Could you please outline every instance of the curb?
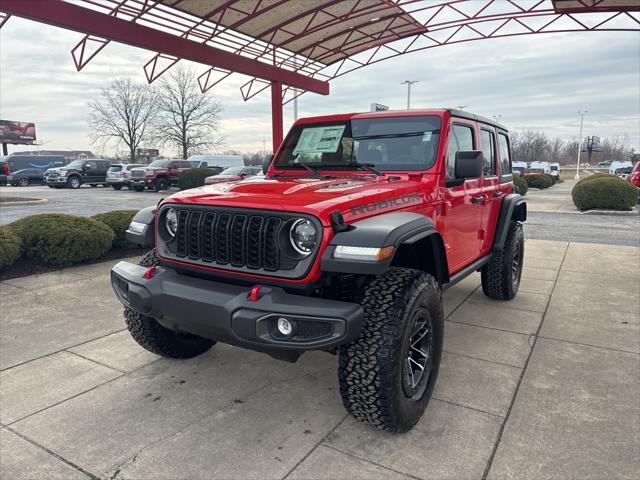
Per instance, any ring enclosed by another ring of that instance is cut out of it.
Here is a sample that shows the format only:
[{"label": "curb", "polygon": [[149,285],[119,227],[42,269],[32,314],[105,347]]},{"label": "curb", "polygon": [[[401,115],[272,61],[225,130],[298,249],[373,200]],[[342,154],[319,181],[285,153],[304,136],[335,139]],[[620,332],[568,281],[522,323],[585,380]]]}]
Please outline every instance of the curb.
[{"label": "curb", "polygon": [[583,212],[579,212],[580,214],[585,215],[598,215],[621,216],[636,216],[640,215],[640,212],[637,207],[633,207],[630,211],[603,210],[588,210]]},{"label": "curb", "polygon": [[50,200],[44,199],[24,199],[24,200],[5,202],[0,202],[0,208],[5,207],[13,206],[36,205],[48,204]]}]

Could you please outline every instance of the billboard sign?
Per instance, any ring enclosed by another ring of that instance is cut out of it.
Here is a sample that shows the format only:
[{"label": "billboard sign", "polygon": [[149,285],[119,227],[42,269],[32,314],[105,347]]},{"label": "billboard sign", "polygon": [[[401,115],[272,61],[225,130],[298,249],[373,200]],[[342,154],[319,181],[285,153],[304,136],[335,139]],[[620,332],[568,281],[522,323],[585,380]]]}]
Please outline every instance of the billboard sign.
[{"label": "billboard sign", "polygon": [[371,103],[371,112],[384,111],[390,110],[388,106],[376,103]]},{"label": "billboard sign", "polygon": [[602,143],[600,137],[596,136],[589,136],[585,138],[585,139],[582,145],[581,152],[602,152],[603,148],[602,147]]},{"label": "billboard sign", "polygon": [[23,122],[4,120],[0,120],[0,143],[23,144],[29,145],[33,144],[36,139],[36,135],[35,124],[30,122]]},{"label": "billboard sign", "polygon": [[148,149],[138,148],[137,151],[136,155],[139,157],[151,157],[149,158],[158,157],[159,155],[159,149]]}]

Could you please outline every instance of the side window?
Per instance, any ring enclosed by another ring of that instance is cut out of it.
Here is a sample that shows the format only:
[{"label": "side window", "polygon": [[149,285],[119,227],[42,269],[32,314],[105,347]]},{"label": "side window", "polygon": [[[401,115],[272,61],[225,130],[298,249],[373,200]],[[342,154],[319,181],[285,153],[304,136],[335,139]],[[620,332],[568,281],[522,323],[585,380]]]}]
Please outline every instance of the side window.
[{"label": "side window", "polygon": [[498,133],[498,141],[500,156],[500,172],[502,176],[506,175],[510,175],[512,172],[512,167],[510,154],[509,141],[507,136],[502,133]]},{"label": "side window", "polygon": [[84,164],[84,166],[89,170],[95,170],[97,167],[97,165],[95,161],[89,161]]},{"label": "side window", "polygon": [[178,162],[169,162],[168,167],[169,168],[179,168]]},{"label": "side window", "polygon": [[495,138],[494,133],[483,129],[480,132],[480,147],[483,153],[484,159],[483,176],[491,176],[496,175],[495,164],[496,166],[496,157]]},{"label": "side window", "polygon": [[456,152],[474,150],[473,128],[469,126],[464,125],[452,124],[449,140],[447,157],[446,174],[447,178],[455,178],[455,156]]}]

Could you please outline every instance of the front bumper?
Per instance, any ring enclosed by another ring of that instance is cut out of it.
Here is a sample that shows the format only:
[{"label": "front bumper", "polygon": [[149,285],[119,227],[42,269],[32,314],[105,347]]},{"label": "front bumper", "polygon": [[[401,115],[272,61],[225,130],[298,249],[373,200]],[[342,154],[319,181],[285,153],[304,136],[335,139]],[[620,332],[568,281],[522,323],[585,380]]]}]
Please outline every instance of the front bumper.
[{"label": "front bumper", "polygon": [[55,185],[67,184],[67,177],[65,176],[60,176],[58,177],[49,177],[45,178],[45,182],[48,184]]},{"label": "front bumper", "polygon": [[[157,319],[160,324],[175,331],[190,333],[219,341],[260,351],[280,350],[299,351],[326,349],[351,342],[359,335],[364,315],[362,307],[358,304],[290,294],[277,287],[263,287],[257,300],[250,300],[251,288],[182,275],[173,269],[157,267],[149,279],[144,278],[147,268],[122,261],[114,266],[111,273],[112,286],[118,298],[124,305],[141,314]],[[277,331],[277,322],[282,316],[294,324],[293,333],[286,338]]]}]

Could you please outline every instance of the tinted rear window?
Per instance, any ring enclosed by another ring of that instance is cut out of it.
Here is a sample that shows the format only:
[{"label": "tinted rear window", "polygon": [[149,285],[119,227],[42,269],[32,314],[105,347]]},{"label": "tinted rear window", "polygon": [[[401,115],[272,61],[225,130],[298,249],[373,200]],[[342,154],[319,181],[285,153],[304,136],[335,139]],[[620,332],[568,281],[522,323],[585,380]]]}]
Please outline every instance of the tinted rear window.
[{"label": "tinted rear window", "polygon": [[111,166],[108,171],[111,172],[117,172],[122,170],[122,166]]}]

